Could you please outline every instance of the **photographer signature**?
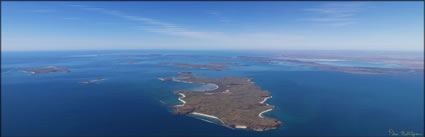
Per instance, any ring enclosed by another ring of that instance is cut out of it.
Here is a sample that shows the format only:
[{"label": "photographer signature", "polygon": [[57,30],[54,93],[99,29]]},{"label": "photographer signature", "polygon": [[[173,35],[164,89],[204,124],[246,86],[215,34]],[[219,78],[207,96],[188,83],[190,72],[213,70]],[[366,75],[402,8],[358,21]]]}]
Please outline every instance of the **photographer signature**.
[{"label": "photographer signature", "polygon": [[402,131],[398,133],[393,130],[394,129],[390,129],[388,130],[389,134],[389,135],[394,136],[410,136],[414,137],[418,136],[422,136],[423,134],[412,132],[414,131]]}]

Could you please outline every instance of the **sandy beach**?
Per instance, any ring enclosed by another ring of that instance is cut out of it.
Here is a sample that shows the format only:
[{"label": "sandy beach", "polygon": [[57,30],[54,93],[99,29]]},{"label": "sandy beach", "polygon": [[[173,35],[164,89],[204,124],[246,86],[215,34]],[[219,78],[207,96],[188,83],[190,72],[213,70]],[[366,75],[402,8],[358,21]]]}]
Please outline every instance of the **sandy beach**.
[{"label": "sandy beach", "polygon": [[247,126],[241,125],[236,125],[235,128],[243,129],[247,128]]},{"label": "sandy beach", "polygon": [[[205,84],[203,85],[208,84],[212,84],[216,87],[214,89],[208,90],[204,90],[207,91],[211,91],[215,90],[219,88],[219,86],[213,83],[199,83],[201,84]],[[187,83],[192,83],[194,82],[190,82],[178,79],[172,78],[173,81]]]},{"label": "sandy beach", "polygon": [[[262,114],[270,111],[274,109],[269,109],[264,111],[263,111],[258,114],[258,115],[260,118],[264,118],[262,115]],[[273,97],[272,96],[264,98],[264,100],[258,103],[263,104],[264,104],[264,102]],[[268,105],[267,103],[266,105]]]},{"label": "sandy beach", "polygon": [[261,118],[265,118],[262,116],[262,114],[272,110],[274,109],[269,109],[261,112],[260,112],[258,116]]},{"label": "sandy beach", "polygon": [[202,91],[211,91],[215,90],[219,88],[219,86],[213,83],[199,83],[203,85],[211,84],[209,85],[214,85],[214,89],[213,89],[199,90]]},{"label": "sandy beach", "polygon": [[210,90],[204,90],[207,91],[211,91],[215,90],[219,88],[219,86],[213,83],[208,83],[206,84],[211,84],[215,86],[215,88]]},{"label": "sandy beach", "polygon": [[222,120],[215,116],[202,113],[194,112],[193,112],[190,114],[198,115],[202,116],[216,119],[221,121],[221,123],[224,123]]},{"label": "sandy beach", "polygon": [[36,74],[35,73],[34,71],[28,71],[24,70],[21,72],[28,72],[32,74]]},{"label": "sandy beach", "polygon": [[185,102],[186,103],[182,98],[187,97],[182,93],[177,93],[179,94],[183,97],[180,97],[177,99],[183,103],[182,105],[177,105],[180,106],[184,106]]},{"label": "sandy beach", "polygon": [[259,103],[264,104],[264,102],[273,97],[271,96],[269,97],[264,98],[264,100]]},{"label": "sandy beach", "polygon": [[173,81],[187,83],[192,83],[194,82],[190,82],[186,81],[173,78],[172,79]]}]

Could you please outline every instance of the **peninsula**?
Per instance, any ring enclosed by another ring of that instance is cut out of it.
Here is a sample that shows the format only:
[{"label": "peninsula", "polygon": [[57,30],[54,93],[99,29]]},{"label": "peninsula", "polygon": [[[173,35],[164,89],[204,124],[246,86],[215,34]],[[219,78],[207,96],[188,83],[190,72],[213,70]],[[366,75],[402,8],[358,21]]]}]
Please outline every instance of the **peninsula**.
[{"label": "peninsula", "polygon": [[[274,109],[274,106],[265,103],[266,100],[271,98],[270,92],[262,90],[253,83],[250,78],[245,78],[225,77],[217,79],[211,78],[197,78],[192,75],[178,80],[182,82],[207,84],[208,83],[214,84],[218,86],[218,89],[207,91],[176,91],[173,93],[181,95],[178,99],[184,104],[172,106],[175,108],[174,114],[185,114],[197,115],[216,119],[220,121],[222,125],[232,128],[245,129],[257,131],[262,131],[277,128],[282,124],[279,120],[262,116],[263,114]],[[192,73],[186,72],[184,74],[190,74]]]}]

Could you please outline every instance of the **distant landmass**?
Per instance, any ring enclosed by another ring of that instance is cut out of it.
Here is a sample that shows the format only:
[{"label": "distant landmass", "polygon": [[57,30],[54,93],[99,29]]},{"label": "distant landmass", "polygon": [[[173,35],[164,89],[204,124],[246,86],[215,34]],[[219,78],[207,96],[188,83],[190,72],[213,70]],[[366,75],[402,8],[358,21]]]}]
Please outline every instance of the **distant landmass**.
[{"label": "distant landmass", "polygon": [[29,72],[33,74],[33,75],[38,74],[43,74],[55,72],[72,72],[68,69],[66,68],[50,67],[52,68],[48,68],[32,69],[23,69],[23,72]]},{"label": "distant landmass", "polygon": [[[290,52],[284,52],[278,56],[222,56],[182,54],[119,54],[118,56],[125,57],[174,57],[197,58],[224,59],[232,60],[237,59],[242,60],[260,62],[258,63],[272,64],[277,62],[292,63],[308,67],[329,70],[339,71],[347,73],[360,74],[372,74],[395,73],[422,72],[424,71],[423,56],[417,55],[404,55],[385,53],[377,53],[373,54],[368,52],[365,53],[361,52],[343,52],[339,53],[335,52],[300,52],[292,51]],[[237,62],[212,62],[205,64],[198,64],[174,62],[161,62],[160,65],[165,65],[177,67],[221,71],[230,70],[230,66],[248,66]],[[326,64],[320,62],[343,62],[346,61],[356,61],[366,63],[387,65],[389,64],[401,66],[397,68],[388,67],[364,66],[342,66]],[[122,64],[135,64],[137,62],[129,61]],[[118,55],[94,55],[97,56],[116,56]]]},{"label": "distant landmass", "polygon": [[90,84],[97,83],[98,82],[104,80],[104,78],[99,78],[92,80],[82,81],[79,83]]}]

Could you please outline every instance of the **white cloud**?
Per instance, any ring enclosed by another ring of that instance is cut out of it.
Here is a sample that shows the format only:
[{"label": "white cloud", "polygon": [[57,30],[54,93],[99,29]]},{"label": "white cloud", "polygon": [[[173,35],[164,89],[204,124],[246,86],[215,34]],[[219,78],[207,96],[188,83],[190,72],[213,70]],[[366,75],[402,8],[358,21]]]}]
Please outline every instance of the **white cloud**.
[{"label": "white cloud", "polygon": [[219,12],[215,11],[208,11],[207,13],[218,18],[218,21],[221,22],[226,23],[227,22],[231,22],[231,20],[223,15]]},{"label": "white cloud", "polygon": [[[207,46],[213,48],[245,48],[249,47],[256,48],[266,48],[268,47],[281,48],[289,45],[289,43],[296,43],[295,41],[303,39],[303,37],[297,36],[287,35],[283,35],[279,33],[267,32],[240,33],[233,34],[229,34],[222,32],[216,32],[195,30],[186,28],[172,23],[166,22],[151,18],[146,17],[129,15],[124,13],[120,11],[113,10],[109,10],[104,8],[96,8],[79,5],[72,7],[77,7],[86,10],[93,11],[114,16],[125,19],[131,21],[139,22],[149,25],[141,25],[136,28],[138,28],[145,31],[173,36],[195,39],[189,43],[198,43],[199,47],[206,48],[201,45]],[[217,12],[207,12],[210,14],[218,17],[222,16]]]},{"label": "white cloud", "polygon": [[176,36],[180,36],[193,38],[206,39],[217,39],[221,37],[222,37],[223,34],[218,32],[208,32],[194,31],[190,31],[183,28],[173,27],[156,28],[142,27],[142,29],[147,31],[159,33]]},{"label": "white cloud", "polygon": [[325,24],[332,26],[344,26],[358,23],[359,19],[354,17],[361,11],[361,10],[364,5],[364,3],[358,2],[354,3],[333,3],[325,4],[315,8],[308,8],[303,10],[313,14],[314,14],[314,17],[300,19],[300,20]]},{"label": "white cloud", "polygon": [[33,10],[30,12],[41,13],[49,13],[56,12],[56,10],[50,9],[36,9],[38,10]]},{"label": "white cloud", "polygon": [[131,21],[135,21],[147,24],[154,26],[155,27],[146,27],[142,28],[143,30],[152,32],[165,34],[177,36],[191,37],[194,38],[208,38],[215,34],[208,32],[192,31],[174,24],[165,22],[150,18],[137,16],[128,15],[119,11],[112,10],[108,10],[103,8],[96,8],[81,6],[81,5],[77,7],[79,7],[88,10],[99,12],[110,15],[126,19]]},{"label": "white cloud", "polygon": [[81,18],[77,17],[65,17],[62,19],[67,20],[79,20]]}]

